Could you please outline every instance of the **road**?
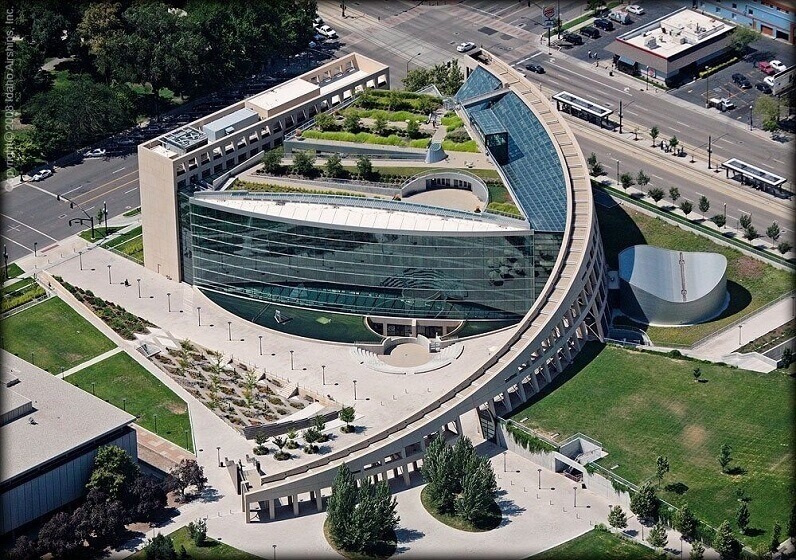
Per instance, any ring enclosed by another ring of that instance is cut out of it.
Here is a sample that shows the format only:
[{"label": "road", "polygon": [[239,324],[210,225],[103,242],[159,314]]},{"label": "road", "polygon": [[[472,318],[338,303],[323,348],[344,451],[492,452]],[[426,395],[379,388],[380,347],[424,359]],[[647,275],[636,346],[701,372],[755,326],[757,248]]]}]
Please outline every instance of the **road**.
[{"label": "road", "polygon": [[[660,140],[676,135],[686,150],[693,153],[705,168],[707,135],[713,135],[713,164],[734,156],[787,177],[792,189],[796,175],[787,162],[793,160],[793,142],[777,143],[760,131],[749,131],[747,125],[657,90],[641,91],[642,83],[625,76],[609,76],[609,71],[563,52],[548,56],[546,45],[540,45],[539,37],[542,27],[541,7],[523,2],[490,2],[481,0],[461,3],[433,2],[421,4],[407,1],[347,3],[347,17],[342,19],[337,2],[319,3],[319,12],[340,34],[338,53],[357,51],[390,65],[393,84],[398,88],[408,69],[445,62],[456,56],[455,45],[469,39],[520,68],[531,59],[544,65],[548,73],[528,76],[550,95],[564,89],[617,111],[620,98],[623,102],[624,145],[616,143],[617,132],[591,130],[587,135],[582,127],[574,127],[584,153],[595,152],[609,172],[618,158],[623,172],[644,169],[657,187],[677,186],[684,197],[696,201],[702,195],[709,197],[714,211],[726,204],[729,219],[751,212],[759,232],[776,219],[784,231],[782,238],[794,242],[793,204],[726,180],[722,175],[682,173],[672,166],[672,156],[635,153],[631,131],[638,126],[640,142],[650,140],[645,131],[655,124],[661,129]],[[93,160],[56,170],[55,176],[39,183],[22,184],[2,192],[2,226],[0,234],[11,261],[38,248],[48,248],[77,230],[68,226],[69,218],[85,217],[81,211],[55,199],[56,193],[71,197],[94,216],[102,202],[107,202],[111,217],[139,204],[136,155],[123,158]],[[562,19],[579,16],[582,4],[562,1]]]}]

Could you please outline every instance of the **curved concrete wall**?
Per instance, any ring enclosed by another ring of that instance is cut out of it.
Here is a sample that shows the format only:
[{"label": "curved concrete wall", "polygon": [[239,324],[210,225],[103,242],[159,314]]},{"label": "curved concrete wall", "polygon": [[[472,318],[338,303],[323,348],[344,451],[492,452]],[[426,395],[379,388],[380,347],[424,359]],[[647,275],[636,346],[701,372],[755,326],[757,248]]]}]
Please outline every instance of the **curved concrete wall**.
[{"label": "curved concrete wall", "polygon": [[[461,172],[446,171],[424,174],[411,179],[401,188],[401,197],[403,198],[433,189],[445,189],[443,188],[468,190],[474,194],[485,207],[489,201],[489,195],[487,186],[480,178],[475,175]],[[451,186],[441,186],[429,188],[426,182],[431,179],[448,180]],[[457,180],[464,182],[467,187],[455,187],[453,182]]]}]

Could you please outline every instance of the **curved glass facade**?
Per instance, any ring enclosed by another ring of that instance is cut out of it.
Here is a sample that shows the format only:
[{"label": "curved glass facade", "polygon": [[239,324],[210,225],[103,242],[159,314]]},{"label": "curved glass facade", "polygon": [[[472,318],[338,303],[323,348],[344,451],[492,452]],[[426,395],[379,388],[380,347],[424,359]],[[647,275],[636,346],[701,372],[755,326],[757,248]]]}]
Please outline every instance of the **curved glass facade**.
[{"label": "curved glass facade", "polygon": [[546,281],[561,244],[561,234],[542,234],[493,232],[463,235],[406,231],[386,232],[354,230],[282,221],[272,217],[250,215],[192,198],[190,202],[190,241],[193,284],[200,288],[280,304],[345,313],[391,317],[485,320],[519,319],[527,312]]}]

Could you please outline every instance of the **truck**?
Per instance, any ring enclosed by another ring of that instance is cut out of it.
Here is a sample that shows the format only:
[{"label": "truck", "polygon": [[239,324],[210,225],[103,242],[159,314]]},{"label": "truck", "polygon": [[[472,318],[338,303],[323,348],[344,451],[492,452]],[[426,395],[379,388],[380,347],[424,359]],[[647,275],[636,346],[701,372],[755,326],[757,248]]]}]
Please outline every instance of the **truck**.
[{"label": "truck", "polygon": [[629,15],[625,10],[618,9],[616,10],[612,10],[609,15],[609,18],[622,24],[628,24],[633,23]]},{"label": "truck", "polygon": [[710,107],[716,108],[723,112],[736,108],[735,107],[734,103],[730,100],[726,98],[711,98],[708,103]]}]

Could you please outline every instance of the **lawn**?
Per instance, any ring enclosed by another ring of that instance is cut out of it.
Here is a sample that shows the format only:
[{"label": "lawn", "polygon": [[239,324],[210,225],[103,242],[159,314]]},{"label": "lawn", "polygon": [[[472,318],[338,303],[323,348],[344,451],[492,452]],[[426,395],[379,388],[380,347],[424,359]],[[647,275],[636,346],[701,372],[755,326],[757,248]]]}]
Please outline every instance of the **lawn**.
[{"label": "lawn", "polygon": [[5,280],[9,280],[17,277],[23,274],[24,270],[16,263],[11,263],[13,264],[8,265],[7,269],[8,271],[8,275],[5,279],[5,268],[3,274]]},{"label": "lawn", "polygon": [[61,368],[68,369],[114,348],[114,344],[106,337],[73,310],[62,299],[55,297],[38,304],[3,320],[0,324],[3,332],[3,348],[28,361],[33,353],[35,365],[53,373],[59,373]]},{"label": "lawn", "polygon": [[[226,559],[229,560],[257,560],[261,558],[235,548],[222,542],[207,538],[203,546],[197,547],[189,535],[187,527],[183,527],[168,535],[174,544],[174,547],[179,557],[181,547],[184,546],[189,558],[196,560]],[[147,557],[142,549],[129,557],[132,559],[142,560]]]},{"label": "lawn", "polygon": [[46,294],[45,290],[32,278],[29,277],[13,283],[1,289],[2,297],[2,303],[0,310],[5,313],[15,308],[20,307]]},{"label": "lawn", "polygon": [[727,286],[731,299],[729,306],[717,319],[698,325],[678,328],[650,327],[633,323],[627,320],[621,321],[644,329],[654,343],[665,346],[670,345],[690,346],[695,342],[761,307],[793,289],[794,275],[788,272],[777,269],[755,258],[744,255],[738,250],[718,245],[710,240],[667,223],[661,219],[648,216],[624,205],[608,209],[596,204],[598,218],[609,268],[617,269],[618,253],[624,248],[638,244],[648,244],[670,249],[689,251],[706,251],[719,253],[727,257]]},{"label": "lawn", "polygon": [[95,225],[94,230],[94,237],[91,236],[91,229],[81,231],[78,235],[82,238],[87,241],[96,241],[104,238],[115,233],[122,228],[118,227],[110,227],[106,228],[103,226]]},{"label": "lawn", "polygon": [[652,549],[607,531],[594,529],[578,537],[558,546],[531,557],[534,560],[565,560],[579,558],[593,560],[655,560],[661,558]]},{"label": "lawn", "polygon": [[85,390],[138,417],[136,423],[186,449],[193,451],[191,436],[191,427],[186,403],[160,381],[123,351],[66,377],[69,382]]},{"label": "lawn", "polygon": [[431,138],[428,137],[411,140],[407,137],[391,134],[386,136],[364,131],[356,133],[341,131],[329,131],[307,130],[302,133],[302,137],[313,139],[321,139],[344,142],[399,146],[403,147],[426,148]]},{"label": "lawn", "polygon": [[143,264],[143,246],[142,227],[139,226],[107,242],[104,246],[114,249],[134,261]]},{"label": "lawn", "polygon": [[[697,516],[716,528],[725,519],[733,521],[739,504],[737,492],[742,488],[750,498],[751,533],[743,539],[753,545],[766,542],[774,522],[786,524],[793,495],[792,468],[794,445],[793,391],[795,380],[780,371],[764,374],[713,364],[702,363],[589,342],[570,368],[556,380],[555,386],[514,414],[513,419],[533,428],[558,436],[559,441],[579,431],[601,442],[609,455],[599,461],[602,466],[636,484],[654,478],[657,455],[667,456],[671,467],[659,495],[676,506],[688,503]],[[722,474],[718,461],[720,447],[725,443],[732,447],[731,474]],[[701,368],[700,383],[694,381],[693,368]]]}]

